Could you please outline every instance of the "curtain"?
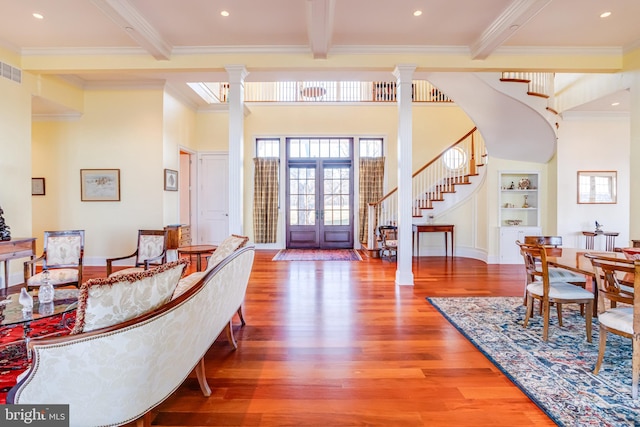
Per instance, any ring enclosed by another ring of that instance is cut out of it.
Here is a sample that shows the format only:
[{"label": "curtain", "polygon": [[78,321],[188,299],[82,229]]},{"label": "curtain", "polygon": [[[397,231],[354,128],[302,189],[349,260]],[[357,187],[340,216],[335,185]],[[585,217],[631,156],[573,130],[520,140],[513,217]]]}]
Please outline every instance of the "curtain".
[{"label": "curtain", "polygon": [[360,158],[359,181],[359,219],[359,238],[361,243],[367,243],[368,225],[368,204],[376,201],[382,198],[383,194],[384,164],[385,160],[384,156],[376,158]]},{"label": "curtain", "polygon": [[254,239],[255,243],[275,243],[277,236],[279,185],[279,159],[275,158],[254,158],[255,171],[254,180]]}]

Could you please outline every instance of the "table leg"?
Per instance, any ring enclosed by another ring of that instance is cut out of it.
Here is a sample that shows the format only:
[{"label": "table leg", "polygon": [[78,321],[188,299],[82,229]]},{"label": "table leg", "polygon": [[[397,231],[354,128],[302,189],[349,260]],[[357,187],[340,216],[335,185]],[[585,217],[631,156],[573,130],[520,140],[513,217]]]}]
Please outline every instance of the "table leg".
[{"label": "table leg", "polygon": [[9,274],[8,273],[8,260],[4,260],[3,262],[4,270],[4,289],[7,289],[8,287]]},{"label": "table leg", "polygon": [[419,256],[420,246],[419,241],[420,231],[416,232],[416,240],[417,254],[418,259],[420,255]]},{"label": "table leg", "polygon": [[196,268],[198,272],[201,271],[201,254],[199,253],[197,254],[196,255]]},{"label": "table leg", "polygon": [[454,256],[454,230],[452,226],[451,231],[451,241],[452,255],[452,259]]},{"label": "table leg", "polygon": [[445,259],[448,255],[448,233],[446,230],[444,233],[445,251]]}]

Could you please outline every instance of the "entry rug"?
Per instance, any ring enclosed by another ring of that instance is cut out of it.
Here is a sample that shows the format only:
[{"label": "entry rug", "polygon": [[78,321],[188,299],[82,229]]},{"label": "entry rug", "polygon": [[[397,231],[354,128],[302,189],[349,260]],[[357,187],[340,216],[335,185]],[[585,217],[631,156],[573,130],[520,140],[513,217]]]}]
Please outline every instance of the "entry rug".
[{"label": "entry rug", "polygon": [[[27,358],[25,342],[22,340],[23,334],[23,329],[22,325],[14,325],[0,328],[0,404],[5,404],[8,391],[16,384],[17,377],[29,367],[29,362]],[[69,334],[70,329],[63,324],[63,314],[53,316],[31,322],[30,337],[35,338],[35,337],[47,335],[52,336],[60,336]],[[72,325],[75,318],[75,311],[66,315],[65,321]]]},{"label": "entry rug", "polygon": [[352,249],[319,250],[311,249],[285,249],[278,252],[273,259],[273,261],[362,261],[362,258],[358,252]]},{"label": "entry rug", "polygon": [[591,374],[596,362],[598,350],[598,322],[594,319],[592,343],[586,341],[585,324],[577,305],[563,305],[563,328],[558,327],[554,308],[552,312],[548,343],[542,341],[542,318],[538,315],[531,319],[527,330],[522,326],[525,314],[522,297],[471,297],[467,298],[427,298],[437,309],[555,422],[560,426],[640,426],[640,399],[634,402],[631,396],[631,340],[609,333],[604,362],[598,375]]}]

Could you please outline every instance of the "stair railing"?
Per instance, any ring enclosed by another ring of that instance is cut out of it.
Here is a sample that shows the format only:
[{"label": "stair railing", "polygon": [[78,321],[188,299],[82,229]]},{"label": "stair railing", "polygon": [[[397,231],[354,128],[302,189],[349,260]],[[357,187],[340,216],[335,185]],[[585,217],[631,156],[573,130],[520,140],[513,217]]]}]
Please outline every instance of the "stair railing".
[{"label": "stair railing", "polygon": [[[483,139],[475,127],[448,148],[415,172],[412,176],[412,208],[414,217],[422,217],[422,211],[433,209],[433,203],[444,200],[444,194],[455,192],[455,185],[470,184],[469,177],[477,174],[477,167],[485,162],[486,151]],[[375,230],[380,225],[397,225],[398,193],[396,187],[379,200],[368,205],[368,248],[375,248],[377,240]]]},{"label": "stair railing", "polygon": [[509,81],[524,82],[528,84],[528,88],[527,93],[531,95],[541,96],[547,98],[552,97],[554,93],[554,82],[555,74],[553,73],[514,72],[502,72],[501,81]]}]

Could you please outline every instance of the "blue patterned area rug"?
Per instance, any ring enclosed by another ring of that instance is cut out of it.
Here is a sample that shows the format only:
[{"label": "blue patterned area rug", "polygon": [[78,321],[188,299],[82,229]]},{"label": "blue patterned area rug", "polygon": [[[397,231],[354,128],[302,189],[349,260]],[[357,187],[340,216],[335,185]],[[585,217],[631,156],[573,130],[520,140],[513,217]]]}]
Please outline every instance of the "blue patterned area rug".
[{"label": "blue patterned area rug", "polygon": [[599,325],[595,319],[592,343],[586,341],[584,318],[580,316],[577,306],[563,305],[563,328],[557,327],[557,318],[553,308],[548,343],[542,340],[542,318],[538,315],[531,320],[527,329],[522,327],[525,311],[521,297],[469,297],[465,298],[427,298],[442,314],[528,396],[559,426],[640,426],[640,400],[634,401],[631,397],[631,340],[607,333],[608,342],[604,361],[598,375],[592,374],[598,354]]}]

